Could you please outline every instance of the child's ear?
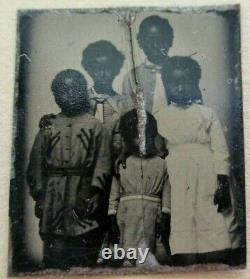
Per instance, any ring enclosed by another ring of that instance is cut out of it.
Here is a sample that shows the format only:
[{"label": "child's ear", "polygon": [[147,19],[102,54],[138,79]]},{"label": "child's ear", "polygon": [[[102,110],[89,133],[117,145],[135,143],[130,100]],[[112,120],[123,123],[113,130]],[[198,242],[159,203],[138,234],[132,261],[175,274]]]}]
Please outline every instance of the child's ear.
[{"label": "child's ear", "polygon": [[141,49],[143,49],[141,37],[140,38],[139,34],[137,34],[137,38],[138,44]]},{"label": "child's ear", "polygon": [[83,57],[81,60],[81,65],[84,69]]}]

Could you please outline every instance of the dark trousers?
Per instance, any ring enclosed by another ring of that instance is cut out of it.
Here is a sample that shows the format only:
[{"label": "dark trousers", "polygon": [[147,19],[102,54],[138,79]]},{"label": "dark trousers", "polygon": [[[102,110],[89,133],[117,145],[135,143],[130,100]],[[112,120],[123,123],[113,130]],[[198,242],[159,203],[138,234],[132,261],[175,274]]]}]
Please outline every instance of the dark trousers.
[{"label": "dark trousers", "polygon": [[103,239],[103,233],[99,228],[80,236],[70,237],[56,236],[52,235],[44,237],[44,264],[46,268],[54,268],[67,269],[74,266],[79,266],[83,267],[90,266],[95,266],[99,252]]}]

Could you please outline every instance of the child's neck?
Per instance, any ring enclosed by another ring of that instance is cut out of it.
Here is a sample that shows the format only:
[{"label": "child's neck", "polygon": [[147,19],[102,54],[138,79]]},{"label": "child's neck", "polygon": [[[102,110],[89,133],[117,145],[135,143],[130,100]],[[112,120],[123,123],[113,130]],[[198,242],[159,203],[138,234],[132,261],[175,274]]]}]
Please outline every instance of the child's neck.
[{"label": "child's neck", "polygon": [[99,94],[104,94],[111,95],[115,92],[114,91],[112,87],[112,84],[103,86],[104,85],[101,85],[95,84],[94,87],[95,92]]},{"label": "child's neck", "polygon": [[135,157],[142,158],[142,159],[151,158],[155,156],[156,156],[156,149],[152,150],[150,153],[150,151],[143,154],[142,152],[138,151],[134,151],[131,155]]},{"label": "child's neck", "polygon": [[162,57],[147,57],[148,61],[149,61],[153,64],[157,66],[162,67],[162,65],[166,63],[169,59],[170,58],[166,55],[167,56],[162,55]]},{"label": "child's neck", "polygon": [[86,113],[87,112],[82,110],[80,111],[67,111],[63,110],[61,111],[63,115],[64,114],[66,117],[76,117],[82,115]]},{"label": "child's neck", "polygon": [[172,105],[178,107],[183,108],[181,109],[186,109],[193,105],[195,103],[181,103],[171,102]]}]

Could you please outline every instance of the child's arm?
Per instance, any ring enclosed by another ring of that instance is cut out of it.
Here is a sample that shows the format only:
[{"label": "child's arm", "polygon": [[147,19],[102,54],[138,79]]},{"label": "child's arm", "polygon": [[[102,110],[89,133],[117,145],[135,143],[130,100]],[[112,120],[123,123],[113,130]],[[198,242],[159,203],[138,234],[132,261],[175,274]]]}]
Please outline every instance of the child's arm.
[{"label": "child's arm", "polygon": [[44,195],[43,178],[44,156],[45,155],[44,148],[44,134],[42,130],[40,130],[36,136],[33,146],[31,151],[30,158],[27,170],[27,181],[30,189],[30,193],[33,198],[35,201]]},{"label": "child's arm", "polygon": [[160,221],[160,233],[162,242],[167,250],[170,251],[169,242],[170,233],[171,213],[171,187],[167,170],[165,166],[164,173],[163,182],[162,201],[162,211]]},{"label": "child's arm", "polygon": [[109,242],[114,243],[118,243],[119,235],[119,228],[117,224],[117,221],[116,216],[119,203],[120,195],[120,182],[117,177],[113,177],[110,195],[109,200],[108,218],[109,222]]},{"label": "child's arm", "polygon": [[111,157],[110,142],[110,138],[107,131],[103,127],[99,122],[93,132],[93,143],[92,147],[95,153],[95,158],[93,164],[94,164],[94,168],[91,186],[92,186],[92,196],[88,204],[87,212],[89,216],[94,216],[97,212],[102,210],[101,205],[107,195],[109,191],[108,186],[109,186],[109,182],[111,178]]},{"label": "child's arm", "polygon": [[119,203],[120,195],[120,186],[119,179],[117,177],[113,177],[112,182],[111,190],[109,200],[109,204],[108,215],[116,215]]},{"label": "child's arm", "polygon": [[230,170],[230,164],[229,159],[230,157],[228,148],[224,134],[219,120],[214,112],[212,112],[211,118],[211,122],[210,126],[209,131],[211,142],[211,148],[213,152],[215,166],[215,170],[218,175],[227,175],[228,177]]},{"label": "child's arm", "polygon": [[166,214],[170,214],[171,212],[171,185],[169,180],[169,176],[166,168],[164,171],[163,189],[162,196],[162,212]]},{"label": "child's arm", "polygon": [[94,145],[93,143],[92,147],[94,150],[95,154],[94,171],[92,181],[92,186],[99,188],[102,191],[106,192],[110,189],[107,189],[108,182],[110,178],[111,174],[111,146],[110,137],[108,133],[103,127],[101,124],[98,124],[94,132]]},{"label": "child's arm", "polygon": [[209,129],[211,141],[211,148],[213,152],[214,158],[215,170],[217,174],[217,179],[218,187],[216,190],[214,198],[214,205],[218,204],[218,212],[221,212],[226,209],[231,207],[230,187],[229,182],[230,168],[229,157],[230,157],[225,137],[220,123],[215,113],[213,111],[212,115],[212,119],[210,129]]},{"label": "child's arm", "polygon": [[39,128],[41,129],[50,127],[52,124],[52,120],[57,116],[54,114],[47,114],[43,116],[42,116],[39,122]]}]

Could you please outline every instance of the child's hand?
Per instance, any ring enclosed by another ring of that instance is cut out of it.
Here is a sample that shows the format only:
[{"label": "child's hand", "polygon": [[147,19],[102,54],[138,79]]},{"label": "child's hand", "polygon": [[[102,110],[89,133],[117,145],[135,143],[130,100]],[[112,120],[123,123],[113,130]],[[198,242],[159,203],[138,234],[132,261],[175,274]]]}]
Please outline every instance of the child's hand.
[{"label": "child's hand", "polygon": [[86,211],[86,216],[89,217],[94,217],[97,213],[98,209],[100,208],[101,198],[101,194],[100,192],[96,192],[89,200]]},{"label": "child's hand", "polygon": [[53,114],[48,114],[43,116],[42,116],[39,123],[39,128],[41,129],[45,129],[52,125],[51,119],[54,119],[56,116]]},{"label": "child's hand", "polygon": [[167,250],[170,250],[169,244],[170,230],[171,215],[166,213],[163,213],[162,211],[161,215],[157,228],[157,232],[158,237],[161,237],[161,240],[163,244]]},{"label": "child's hand", "polygon": [[170,226],[171,218],[170,214],[164,213],[162,213],[161,216],[161,233],[160,231],[162,239],[164,238],[168,240],[170,236]]},{"label": "child's hand", "polygon": [[119,170],[121,164],[124,170],[125,168],[126,170],[126,161],[127,157],[126,154],[122,153],[118,156],[118,157],[115,163],[115,174],[118,175],[119,175]]},{"label": "child's hand", "polygon": [[43,202],[41,201],[36,201],[35,206],[35,216],[40,219],[42,218],[43,212]]},{"label": "child's hand", "polygon": [[218,183],[218,187],[215,193],[214,198],[214,205],[217,205],[218,203],[218,207],[217,212],[220,213],[227,209],[231,208],[232,204],[231,203],[230,189],[229,182],[229,177],[225,175],[218,175],[217,179]]},{"label": "child's hand", "polygon": [[117,223],[116,217],[115,215],[111,215],[109,216],[108,217],[108,225],[109,229],[108,238],[109,243],[116,244],[120,243],[119,242],[120,233],[119,231],[119,227]]}]

